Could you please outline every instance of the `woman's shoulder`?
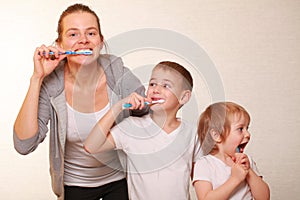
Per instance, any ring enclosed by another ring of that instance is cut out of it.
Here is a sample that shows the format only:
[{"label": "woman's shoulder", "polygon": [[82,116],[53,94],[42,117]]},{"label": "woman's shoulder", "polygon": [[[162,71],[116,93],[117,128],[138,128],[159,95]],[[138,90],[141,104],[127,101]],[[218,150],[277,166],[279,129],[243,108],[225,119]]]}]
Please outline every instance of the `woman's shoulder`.
[{"label": "woman's shoulder", "polygon": [[111,54],[101,54],[99,57],[99,61],[104,68],[111,67],[112,64],[113,66],[114,67],[118,67],[123,68],[124,66],[124,64],[121,57],[116,56]]},{"label": "woman's shoulder", "polygon": [[114,77],[118,79],[121,77],[123,77],[123,74],[127,72],[128,70],[124,65],[122,58],[119,57],[111,54],[101,54],[98,59],[98,61],[103,68],[106,73],[107,76],[110,77]]}]

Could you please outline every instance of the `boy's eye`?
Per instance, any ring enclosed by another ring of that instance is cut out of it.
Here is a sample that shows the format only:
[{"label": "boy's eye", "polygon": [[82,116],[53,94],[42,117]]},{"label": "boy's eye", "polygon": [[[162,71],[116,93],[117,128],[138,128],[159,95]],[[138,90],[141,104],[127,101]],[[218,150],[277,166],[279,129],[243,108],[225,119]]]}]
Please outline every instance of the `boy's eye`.
[{"label": "boy's eye", "polygon": [[149,86],[153,87],[157,85],[155,83],[151,83],[150,82]]},{"label": "boy's eye", "polygon": [[168,88],[168,89],[172,87],[168,84],[164,84],[163,86],[164,88]]}]

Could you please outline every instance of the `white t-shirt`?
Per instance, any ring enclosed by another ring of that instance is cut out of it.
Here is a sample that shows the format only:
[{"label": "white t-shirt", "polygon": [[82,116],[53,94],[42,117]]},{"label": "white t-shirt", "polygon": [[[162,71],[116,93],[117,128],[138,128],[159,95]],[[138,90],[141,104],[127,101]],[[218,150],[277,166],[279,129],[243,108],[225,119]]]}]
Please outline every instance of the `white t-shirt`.
[{"label": "white t-shirt", "polygon": [[[194,183],[198,180],[203,180],[207,181],[211,183],[213,187],[213,190],[219,187],[225,183],[229,178],[231,174],[231,168],[222,161],[216,157],[212,155],[207,155],[202,157],[196,162],[196,163],[194,167],[194,172],[193,183]],[[245,181],[240,184],[236,190],[229,199],[232,200],[248,200],[253,199],[250,189],[250,188],[246,181]],[[250,166],[255,173],[259,176],[260,176],[260,174],[256,166],[256,164],[252,159],[252,158],[248,156],[250,162]]]},{"label": "white t-shirt", "polygon": [[197,128],[181,120],[181,125],[175,130],[168,134],[155,124],[149,115],[141,117],[130,117],[124,120],[113,128],[111,132],[115,142],[117,149],[122,149],[127,156],[126,164],[129,194],[129,198],[133,200],[174,199],[180,199],[182,200],[189,199],[189,186],[192,163],[201,156],[196,129]]},{"label": "white t-shirt", "polygon": [[116,151],[109,151],[101,153],[94,154],[90,154],[85,151],[83,147],[83,143],[98,120],[102,118],[109,109],[111,105],[107,104],[102,110],[94,113],[82,113],[75,110],[67,104],[68,121],[66,142],[65,149],[64,172],[64,184],[70,186],[93,187],[97,187],[115,181],[125,178],[125,176]]}]

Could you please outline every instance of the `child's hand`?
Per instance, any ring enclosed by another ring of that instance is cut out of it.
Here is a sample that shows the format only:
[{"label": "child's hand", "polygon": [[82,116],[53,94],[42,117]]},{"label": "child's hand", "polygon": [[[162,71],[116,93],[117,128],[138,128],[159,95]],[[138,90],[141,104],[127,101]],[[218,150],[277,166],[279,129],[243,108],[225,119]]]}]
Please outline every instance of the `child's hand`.
[{"label": "child's hand", "polygon": [[121,101],[123,105],[125,103],[130,103],[131,105],[131,107],[129,109],[135,110],[133,109],[143,109],[145,106],[145,102],[151,102],[151,99],[146,98],[134,92],[135,93],[130,94],[129,96],[125,98]]},{"label": "child's hand", "polygon": [[245,170],[249,170],[250,166],[250,164],[249,159],[247,155],[243,153],[235,153],[235,163],[242,165]]},{"label": "child's hand", "polygon": [[231,167],[231,177],[234,178],[240,182],[244,181],[249,171],[249,170],[244,168],[246,167],[241,164],[233,160],[232,158],[228,157],[226,159],[226,164]]}]

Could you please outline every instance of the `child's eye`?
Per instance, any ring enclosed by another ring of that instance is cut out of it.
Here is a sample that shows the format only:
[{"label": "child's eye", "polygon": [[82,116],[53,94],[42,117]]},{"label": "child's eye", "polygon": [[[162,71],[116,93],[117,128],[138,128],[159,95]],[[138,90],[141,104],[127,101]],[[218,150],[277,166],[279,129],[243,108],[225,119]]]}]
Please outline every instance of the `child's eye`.
[{"label": "child's eye", "polygon": [[153,87],[157,85],[156,83],[149,83],[149,86]]},{"label": "child's eye", "polygon": [[238,128],[239,131],[242,132],[243,131],[243,127]]},{"label": "child's eye", "polygon": [[166,88],[170,89],[172,87],[168,84],[163,84],[163,87]]}]

